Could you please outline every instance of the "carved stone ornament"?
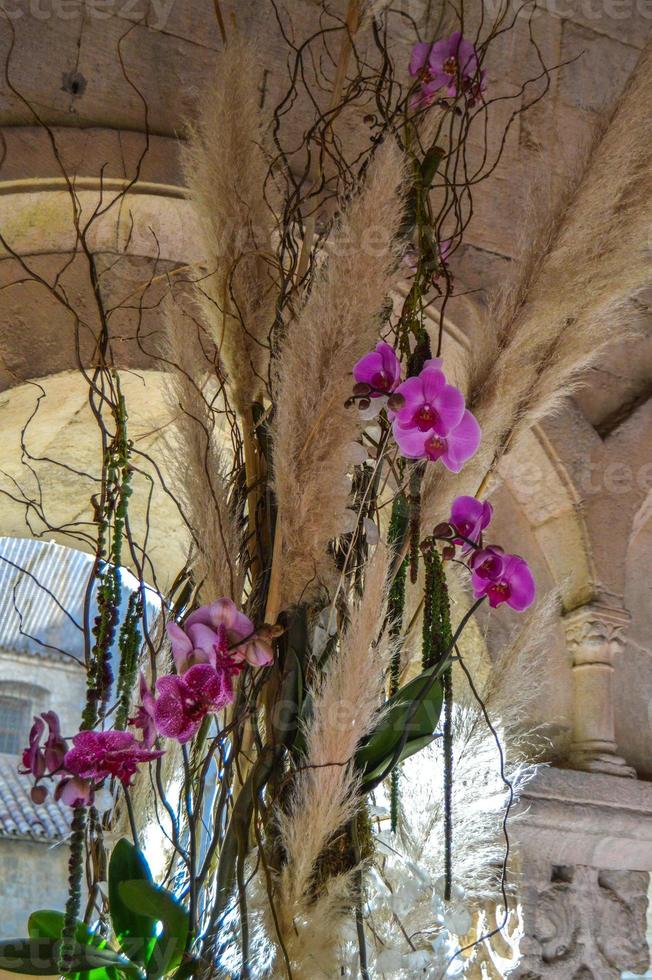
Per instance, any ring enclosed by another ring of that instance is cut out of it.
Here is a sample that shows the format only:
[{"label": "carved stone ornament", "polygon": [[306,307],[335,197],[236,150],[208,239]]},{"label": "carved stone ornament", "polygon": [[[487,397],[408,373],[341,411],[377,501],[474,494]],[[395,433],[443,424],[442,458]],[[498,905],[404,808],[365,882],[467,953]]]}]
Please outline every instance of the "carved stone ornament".
[{"label": "carved stone ornament", "polygon": [[646,938],[647,893],[649,876],[646,872],[605,870],[582,866],[551,868],[550,880],[536,889],[531,879],[528,883],[529,898],[524,915],[523,957],[515,969],[506,973],[512,980],[619,980],[623,971],[644,972],[649,964],[649,953]]},{"label": "carved stone ornament", "polygon": [[573,740],[568,761],[571,767],[580,770],[635,778],[635,772],[618,753],[615,735],[613,676],[615,658],[623,653],[624,645],[624,632],[631,618],[625,610],[590,604],[568,613],[563,619],[572,665],[574,692]]}]

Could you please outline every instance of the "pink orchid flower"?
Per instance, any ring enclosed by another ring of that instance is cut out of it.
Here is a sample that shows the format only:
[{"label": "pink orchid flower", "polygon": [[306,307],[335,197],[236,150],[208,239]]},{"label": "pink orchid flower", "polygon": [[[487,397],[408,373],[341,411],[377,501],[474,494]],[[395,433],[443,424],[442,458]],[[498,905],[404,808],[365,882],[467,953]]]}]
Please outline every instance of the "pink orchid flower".
[{"label": "pink orchid flower", "polygon": [[393,348],[384,341],[380,341],[376,346],[375,350],[363,356],[353,367],[353,375],[357,383],[367,384],[371,387],[370,397],[376,398],[392,393],[400,382],[401,372],[401,364]]},{"label": "pink orchid flower", "polygon": [[129,724],[134,727],[142,730],[142,743],[144,747],[150,748],[154,745],[157,735],[157,731],[155,719],[155,698],[148,685],[144,675],[141,671],[139,682],[140,703],[133,718],[129,718]]},{"label": "pink orchid flower", "polygon": [[[60,732],[60,722],[57,714],[52,711],[46,711],[39,717],[35,717],[29,736],[29,744],[22,754],[22,761],[25,768],[22,772],[32,774],[37,780],[41,778],[47,773],[54,773],[61,769],[68,747]],[[40,743],[45,731],[46,723],[48,728],[48,736],[43,749]]]},{"label": "pink orchid flower", "polygon": [[402,397],[401,407],[388,413],[393,422],[394,436],[402,454],[408,458],[439,460],[451,471],[459,472],[464,464],[477,450],[481,435],[477,421],[465,407],[465,400],[459,389],[447,383],[441,367],[441,358],[436,358],[426,362],[418,377],[411,377],[396,388],[396,394]]},{"label": "pink orchid flower", "polygon": [[471,496],[459,496],[453,501],[449,523],[453,525],[461,537],[454,539],[455,544],[462,545],[465,552],[472,546],[467,543],[471,541],[478,545],[482,532],[490,523],[493,513],[493,508],[489,502],[482,502]]},{"label": "pink orchid flower", "polygon": [[436,93],[440,92],[444,97],[453,98],[464,92],[472,105],[486,89],[486,71],[480,68],[478,54],[473,44],[462,36],[458,30],[448,37],[433,43],[421,42],[413,46],[409,68],[410,76],[419,79],[420,87],[413,101],[413,107],[426,107],[434,101]]},{"label": "pink orchid flower", "polygon": [[474,568],[471,579],[474,596],[479,598],[487,595],[491,607],[495,608],[504,602],[518,612],[524,611],[533,603],[536,593],[536,587],[533,575],[526,561],[517,555],[495,553],[493,548],[494,553],[480,561],[478,568]]},{"label": "pink orchid flower", "polygon": [[441,85],[437,80],[430,62],[431,55],[434,45],[427,42],[419,42],[413,46],[409,66],[409,74],[414,78],[419,78],[419,88],[411,101],[411,106],[416,109],[428,107],[434,100],[437,92]]},{"label": "pink orchid flower", "polygon": [[460,423],[445,436],[438,435],[434,430],[422,431],[418,428],[410,429],[403,429],[395,423],[393,429],[395,438],[402,455],[408,458],[440,461],[450,472],[459,473],[465,464],[476,452],[481,438],[481,432],[475,417],[465,409]]},{"label": "pink orchid flower", "polygon": [[169,675],[159,678],[156,685],[158,695],[154,707],[154,718],[157,729],[161,734],[184,743],[191,739],[197,732],[206,715],[220,710],[233,700],[233,689],[230,675],[238,669],[234,665],[218,670],[210,664],[196,664],[188,669],[183,675]]},{"label": "pink orchid flower", "polygon": [[130,732],[110,730],[106,731],[91,731],[81,731],[73,737],[73,747],[65,754],[64,765],[69,774],[98,782],[112,776],[121,780],[125,785],[129,785],[140,764],[159,758],[164,753],[159,750],[150,750],[143,747]]},{"label": "pink orchid flower", "polygon": [[181,627],[174,623],[169,623],[167,628],[178,673],[183,673],[196,664],[209,664],[215,667],[218,653],[223,654],[227,651],[235,663],[247,660],[252,666],[265,666],[273,661],[272,647],[265,637],[257,635],[251,620],[237,609],[234,603],[229,598],[221,598],[208,605],[204,605],[191,614]]},{"label": "pink orchid flower", "polygon": [[419,376],[409,378],[397,387],[396,393],[402,396],[404,404],[390,415],[396,426],[401,429],[416,429],[421,432],[433,432],[440,436],[445,436],[459,425],[464,414],[465,406],[464,398],[459,389],[447,383],[441,367],[441,358],[427,360]]}]

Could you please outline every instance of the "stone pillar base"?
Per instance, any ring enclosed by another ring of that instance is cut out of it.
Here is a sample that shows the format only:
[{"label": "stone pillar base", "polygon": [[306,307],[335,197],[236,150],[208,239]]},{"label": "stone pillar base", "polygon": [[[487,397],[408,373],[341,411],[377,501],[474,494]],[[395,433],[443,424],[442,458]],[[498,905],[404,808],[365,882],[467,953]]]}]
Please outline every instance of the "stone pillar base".
[{"label": "stone pillar base", "polygon": [[635,770],[626,763],[625,759],[611,752],[601,752],[589,751],[583,748],[571,747],[568,760],[568,768],[593,773],[601,773],[612,776],[636,779],[637,775]]}]

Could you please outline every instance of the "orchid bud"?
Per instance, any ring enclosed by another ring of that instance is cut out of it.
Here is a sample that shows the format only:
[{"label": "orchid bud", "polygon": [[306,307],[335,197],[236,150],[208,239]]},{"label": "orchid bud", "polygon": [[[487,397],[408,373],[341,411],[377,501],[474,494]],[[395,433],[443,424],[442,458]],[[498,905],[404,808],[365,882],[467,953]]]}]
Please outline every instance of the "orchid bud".
[{"label": "orchid bud", "polygon": [[276,624],[272,625],[265,623],[256,630],[256,635],[259,640],[270,643],[281,636],[285,633],[285,628],[280,624]]},{"label": "orchid bud", "polygon": [[361,398],[359,402],[359,407],[361,410],[365,410],[369,408],[371,403],[370,399],[365,397],[366,398]]},{"label": "orchid bud", "polygon": [[38,785],[40,786],[33,786],[30,792],[31,799],[34,804],[38,805],[43,804],[48,794],[47,787]]},{"label": "orchid bud", "polygon": [[362,382],[357,382],[353,388],[353,394],[357,397],[370,395],[372,389],[370,385],[366,383]]},{"label": "orchid bud", "polygon": [[453,537],[455,530],[451,524],[446,522],[442,522],[435,527],[432,535],[437,538],[449,538]]},{"label": "orchid bud", "polygon": [[397,411],[401,409],[405,404],[405,400],[403,395],[395,391],[388,399],[387,405],[389,409],[393,411]]}]

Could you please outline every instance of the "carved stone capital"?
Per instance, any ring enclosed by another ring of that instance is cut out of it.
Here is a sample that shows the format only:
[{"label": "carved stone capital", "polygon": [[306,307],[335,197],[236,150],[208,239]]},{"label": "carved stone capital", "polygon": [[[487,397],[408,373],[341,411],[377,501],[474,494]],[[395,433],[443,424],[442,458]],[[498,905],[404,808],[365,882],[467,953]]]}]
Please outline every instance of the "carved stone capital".
[{"label": "carved stone capital", "polygon": [[562,621],[565,628],[573,675],[574,716],[573,721],[573,738],[569,758],[570,766],[580,770],[635,778],[636,772],[618,755],[615,734],[613,687],[613,672],[615,659],[624,649],[624,633],[630,621],[629,613],[621,608],[614,608],[595,603],[583,606],[565,615]]},{"label": "carved stone capital", "polygon": [[615,655],[621,652],[624,645],[624,633],[631,620],[629,613],[624,609],[612,608],[595,604],[590,604],[579,608],[565,615],[562,620],[566,632],[567,642],[574,666],[589,663],[602,663],[611,665]]}]

